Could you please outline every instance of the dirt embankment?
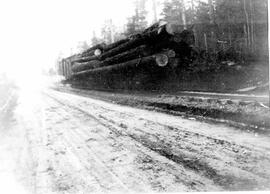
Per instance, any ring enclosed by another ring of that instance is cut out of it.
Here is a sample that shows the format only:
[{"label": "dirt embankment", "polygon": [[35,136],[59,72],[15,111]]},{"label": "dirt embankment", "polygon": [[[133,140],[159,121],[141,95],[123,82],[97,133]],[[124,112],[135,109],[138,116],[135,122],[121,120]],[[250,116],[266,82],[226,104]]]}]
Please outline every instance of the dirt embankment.
[{"label": "dirt embankment", "polygon": [[251,130],[255,130],[264,133],[269,133],[270,123],[270,119],[269,108],[263,106],[259,103],[255,101],[243,101],[235,99],[222,99],[211,97],[182,96],[172,95],[156,94],[134,93],[113,93],[101,91],[88,90],[66,87],[57,87],[56,90],[84,95],[118,104],[126,105],[162,112],[164,112],[175,115],[181,115],[187,117],[197,117],[192,119],[210,120],[208,119],[220,122],[224,122]]}]

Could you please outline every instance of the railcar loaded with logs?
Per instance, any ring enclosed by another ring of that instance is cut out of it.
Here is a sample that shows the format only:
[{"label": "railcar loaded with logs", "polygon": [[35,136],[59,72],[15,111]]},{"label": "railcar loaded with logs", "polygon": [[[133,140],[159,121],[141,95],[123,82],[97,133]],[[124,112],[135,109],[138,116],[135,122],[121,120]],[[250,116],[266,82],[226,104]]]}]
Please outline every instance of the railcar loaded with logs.
[{"label": "railcar loaded with logs", "polygon": [[[99,85],[103,85],[108,88],[117,88],[117,87],[130,89],[130,86],[123,86],[126,85],[143,84],[146,82],[152,81],[157,82],[164,72],[170,69],[176,68],[186,61],[190,60],[192,47],[194,41],[194,37],[192,29],[180,29],[183,27],[168,23],[164,21],[159,22],[154,24],[141,33],[132,35],[131,36],[108,45],[104,43],[96,45],[80,53],[61,60],[59,63],[59,69],[61,74],[65,76],[67,82],[90,86]],[[151,77],[151,79],[147,79],[146,77]]]}]

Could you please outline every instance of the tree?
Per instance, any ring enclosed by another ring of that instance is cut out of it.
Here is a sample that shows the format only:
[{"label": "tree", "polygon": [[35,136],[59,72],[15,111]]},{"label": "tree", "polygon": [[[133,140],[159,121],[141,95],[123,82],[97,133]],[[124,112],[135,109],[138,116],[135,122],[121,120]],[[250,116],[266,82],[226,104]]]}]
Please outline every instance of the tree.
[{"label": "tree", "polygon": [[127,21],[125,35],[128,36],[132,34],[138,33],[138,31],[136,29],[136,16],[131,16],[133,17],[128,18],[128,23]]},{"label": "tree", "polygon": [[186,8],[183,0],[166,0],[164,3],[164,8],[163,6],[162,14],[165,20],[171,22],[169,23],[179,24],[185,26],[186,26],[187,23],[191,23],[191,17],[186,17]]},{"label": "tree", "polygon": [[96,35],[95,31],[94,30],[92,35],[91,42],[92,47],[93,46],[99,44],[103,42],[102,39],[98,38]]},{"label": "tree", "polygon": [[152,8],[154,16],[154,23],[157,22],[157,4],[156,0],[152,0]]},{"label": "tree", "polygon": [[110,44],[114,42],[114,40],[115,26],[114,26],[112,21],[110,18],[109,20],[105,20],[105,22],[101,31],[102,37],[105,43]]},{"label": "tree", "polygon": [[164,3],[164,8],[163,6],[162,14],[165,20],[171,23],[179,24],[183,24],[181,23],[182,19],[182,16],[179,10],[181,6],[180,1],[176,0],[171,0],[173,1],[166,0]]},{"label": "tree", "polygon": [[164,19],[172,23],[182,25],[188,24],[186,25],[194,24],[195,45],[201,49],[206,49],[210,53],[219,53],[220,51],[240,53],[242,58],[246,56],[246,54],[251,55],[264,53],[268,54],[267,49],[268,45],[267,44],[267,23],[268,14],[267,10],[268,6],[267,0],[190,0],[165,0],[163,7],[162,14]]},{"label": "tree", "polygon": [[215,21],[214,11],[214,7],[213,0],[208,0],[209,10],[210,22],[212,25]]},{"label": "tree", "polygon": [[125,35],[128,36],[132,34],[138,33],[142,31],[147,27],[147,23],[146,18],[147,13],[145,8],[146,0],[137,0],[133,3],[135,3],[135,14],[132,16],[128,18],[128,22],[126,25],[126,30]]},{"label": "tree", "polygon": [[255,23],[258,23],[262,22],[267,23],[267,0],[256,1],[246,0],[216,0],[216,12],[217,22],[226,24],[224,27],[224,29],[230,38],[231,39],[236,38],[241,31],[246,40],[246,47],[253,51],[255,44],[255,26],[254,28]]},{"label": "tree", "polygon": [[126,38],[125,34],[117,31],[114,33],[114,40],[115,42]]},{"label": "tree", "polygon": [[89,47],[89,46],[86,41],[80,41],[77,47],[79,51],[80,52],[81,52],[88,49]]},{"label": "tree", "polygon": [[199,1],[198,5],[195,12],[195,23],[200,24],[210,24],[211,18],[210,20],[209,9],[209,5],[207,3]]}]

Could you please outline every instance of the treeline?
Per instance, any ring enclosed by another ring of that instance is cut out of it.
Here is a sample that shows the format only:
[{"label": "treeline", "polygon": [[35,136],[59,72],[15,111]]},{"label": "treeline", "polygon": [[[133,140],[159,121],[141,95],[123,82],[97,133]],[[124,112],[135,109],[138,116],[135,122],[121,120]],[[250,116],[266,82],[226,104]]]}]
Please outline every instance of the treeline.
[{"label": "treeline", "polygon": [[[152,10],[154,17],[153,22],[162,19],[178,25],[180,24],[183,29],[189,28],[193,30],[195,35],[195,46],[194,44],[195,55],[204,60],[242,60],[256,59],[268,56],[268,31],[267,0],[166,0],[161,2],[160,0],[134,0],[134,14],[128,19],[123,31],[119,32],[113,24],[112,20],[107,20],[105,23],[101,33],[103,37],[97,37],[94,33],[92,40],[93,45],[103,42],[110,43],[143,31],[148,26],[147,19],[148,12],[146,10],[146,3],[152,3]],[[162,13],[157,17],[157,4],[162,7]]]}]

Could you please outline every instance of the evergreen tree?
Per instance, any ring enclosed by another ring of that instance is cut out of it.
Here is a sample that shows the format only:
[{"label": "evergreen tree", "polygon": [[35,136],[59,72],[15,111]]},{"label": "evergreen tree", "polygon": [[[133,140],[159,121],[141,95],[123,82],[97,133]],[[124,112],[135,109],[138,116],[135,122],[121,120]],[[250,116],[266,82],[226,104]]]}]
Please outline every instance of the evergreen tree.
[{"label": "evergreen tree", "polygon": [[91,42],[92,47],[93,46],[99,44],[103,42],[102,39],[98,38],[96,35],[95,31],[94,30],[92,35]]},{"label": "evergreen tree", "polygon": [[195,20],[194,20],[196,24],[210,24],[211,19],[210,16],[210,11],[208,3],[199,1],[197,8],[196,6],[195,16]]},{"label": "evergreen tree", "polygon": [[162,16],[163,14],[165,20],[175,24],[183,24],[182,21],[182,15],[180,10],[181,10],[182,5],[180,1],[178,0],[170,0],[172,1],[166,0],[164,3],[164,7],[162,12]]},{"label": "evergreen tree", "polygon": [[111,19],[107,20],[106,20],[101,31],[102,36],[105,43],[110,44],[113,42],[114,42],[114,38],[115,26],[114,27],[113,23]]},{"label": "evergreen tree", "polygon": [[162,15],[166,21],[169,21],[170,23],[186,26],[194,23],[195,13],[195,8],[194,1],[196,0],[166,0],[163,5]]},{"label": "evergreen tree", "polygon": [[125,35],[128,36],[132,34],[138,33],[142,31],[147,27],[147,23],[146,18],[147,13],[145,8],[146,0],[137,0],[133,3],[135,3],[135,14],[132,16],[128,18],[128,22],[126,25],[126,30]]},{"label": "evergreen tree", "polygon": [[79,42],[79,43],[77,47],[79,51],[80,52],[81,52],[88,49],[89,47],[89,46],[86,41],[83,41]]}]

